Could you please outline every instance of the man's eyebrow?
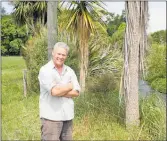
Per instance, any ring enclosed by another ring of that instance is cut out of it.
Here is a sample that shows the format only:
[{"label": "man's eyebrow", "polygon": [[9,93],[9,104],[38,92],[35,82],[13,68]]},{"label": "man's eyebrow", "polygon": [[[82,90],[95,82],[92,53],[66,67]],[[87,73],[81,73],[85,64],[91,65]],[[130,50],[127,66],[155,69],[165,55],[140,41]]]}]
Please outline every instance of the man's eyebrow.
[{"label": "man's eyebrow", "polygon": [[56,54],[61,54],[65,56],[66,56],[66,54],[58,53]]}]

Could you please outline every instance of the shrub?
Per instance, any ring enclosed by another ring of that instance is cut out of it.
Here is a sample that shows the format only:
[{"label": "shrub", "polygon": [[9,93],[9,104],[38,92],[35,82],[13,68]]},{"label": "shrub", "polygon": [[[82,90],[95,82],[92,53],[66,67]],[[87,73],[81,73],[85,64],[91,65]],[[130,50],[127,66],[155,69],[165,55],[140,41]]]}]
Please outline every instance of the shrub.
[{"label": "shrub", "polygon": [[39,90],[39,86],[38,77],[39,70],[43,64],[44,65],[48,60],[47,59],[47,45],[46,32],[44,28],[42,31],[41,29],[41,34],[36,34],[35,36],[28,40],[27,44],[23,51],[23,57],[25,60],[28,72],[28,79],[27,77],[28,85],[28,90],[30,91],[37,92],[38,94]]},{"label": "shrub", "polygon": [[151,87],[158,91],[162,93],[166,93],[166,78],[158,78],[154,80],[153,80],[151,84]]},{"label": "shrub", "polygon": [[162,45],[154,44],[153,44],[150,49],[148,53],[149,53],[146,59],[147,63],[147,74],[146,79],[152,87],[152,88],[157,90],[160,91],[158,90],[165,92],[166,87],[164,79],[166,79],[166,47]]},{"label": "shrub", "polygon": [[88,86],[87,90],[90,92],[97,93],[101,93],[105,94],[111,91],[113,91],[118,90],[119,86],[119,80],[117,80],[116,75],[111,73],[107,73],[109,74],[104,74],[99,76],[93,77],[89,77],[87,81],[87,88]]}]

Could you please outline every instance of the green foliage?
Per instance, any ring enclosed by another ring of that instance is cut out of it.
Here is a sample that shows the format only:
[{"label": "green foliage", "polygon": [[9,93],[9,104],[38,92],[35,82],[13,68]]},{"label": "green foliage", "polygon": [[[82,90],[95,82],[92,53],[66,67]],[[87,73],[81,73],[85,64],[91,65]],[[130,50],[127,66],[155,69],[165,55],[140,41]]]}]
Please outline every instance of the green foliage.
[{"label": "green foliage", "polygon": [[96,27],[98,32],[94,35],[92,35],[89,41],[89,60],[88,75],[91,76],[96,77],[109,73],[115,73],[113,74],[119,73],[121,72],[123,64],[123,58],[122,54],[118,48],[114,48],[112,41],[112,37],[108,36],[107,32],[105,31],[97,24]]},{"label": "green foliage", "polygon": [[33,37],[34,38],[29,39],[24,49],[24,58],[26,62],[26,64],[28,71],[28,88],[30,91],[39,92],[39,87],[38,76],[40,68],[48,61],[47,58],[47,42],[46,31],[44,28],[41,32],[41,33],[39,36],[38,34]]},{"label": "green foliage", "polygon": [[147,63],[147,75],[146,79],[151,85],[154,89],[164,93],[166,93],[166,85],[164,80],[166,79],[166,47],[163,45],[153,44],[150,49],[148,53],[149,53],[146,59]]},{"label": "green foliage", "polygon": [[71,67],[75,72],[78,77],[79,75],[79,64],[78,53],[76,49],[74,48],[75,44],[73,47],[71,46],[70,45],[72,44],[68,44],[68,45],[73,48],[70,49],[70,52],[69,52],[67,60],[66,60],[65,64]]},{"label": "green foliage", "polygon": [[166,138],[166,116],[165,99],[160,98],[157,94],[153,94],[148,97],[144,99],[141,100],[140,105],[140,109],[141,125],[144,130],[150,135],[151,140],[165,140]]},{"label": "green foliage", "polygon": [[10,53],[16,55],[14,54],[18,55],[20,52],[20,48],[22,45],[22,40],[20,39],[14,39],[14,40],[9,43],[11,44],[9,44],[11,48],[9,49]]},{"label": "green foliage", "polygon": [[166,78],[157,78],[153,80],[151,84],[151,87],[160,92],[165,93],[166,93]]},{"label": "green foliage", "polygon": [[151,42],[159,44],[161,44],[165,45],[166,43],[166,30],[162,30],[155,32],[151,34],[152,39]]},{"label": "green foliage", "polygon": [[122,51],[123,47],[124,40],[124,36],[125,32],[126,24],[125,22],[122,22],[118,28],[115,32],[116,33],[113,33],[111,40],[111,42],[113,45],[112,44],[113,48],[116,48]]},{"label": "green foliage", "polygon": [[1,30],[1,54],[4,55],[20,55],[20,50],[21,48],[28,39],[29,35],[26,31],[26,27],[24,26],[19,27],[19,26],[16,25],[12,17],[12,15],[4,15],[6,16],[2,16],[1,27],[2,25]]},{"label": "green foliage", "polygon": [[108,73],[94,77],[89,77],[87,81],[87,87],[89,88],[87,88],[89,92],[96,93],[106,94],[106,93],[120,89],[119,88],[119,79],[116,77],[118,77],[117,75],[119,74]]},{"label": "green foliage", "polygon": [[121,15],[116,14],[118,15],[113,14],[115,13],[109,13],[108,11],[107,15],[108,19],[107,17],[107,24],[108,22],[107,27],[107,32],[109,36],[112,36],[118,29],[121,24],[125,22],[125,11],[123,10]]},{"label": "green foliage", "polygon": [[46,17],[47,5],[45,1],[35,1],[37,2],[33,1],[15,1],[14,4],[15,11],[13,13],[14,18],[17,23],[21,25],[28,24],[30,28],[31,27],[33,28],[35,22],[35,24],[40,21],[43,25],[46,23]]},{"label": "green foliage", "polygon": [[7,54],[7,50],[5,46],[1,45],[1,53],[2,55]]},{"label": "green foliage", "polygon": [[[82,33],[88,30],[89,31],[88,34],[93,33],[94,33],[95,29],[95,21],[96,21],[100,22],[98,23],[104,26],[104,23],[101,17],[103,14],[100,10],[105,10],[104,9],[103,4],[101,1],[75,1],[71,2],[67,2],[66,8],[68,9],[69,13],[68,18],[68,22],[64,25],[66,25],[66,29],[67,29],[71,28],[75,34],[76,33],[78,34],[75,36],[81,36],[83,34],[84,36],[84,40],[90,36]],[[79,28],[84,28],[84,30],[83,31]],[[65,6],[64,2],[63,3]],[[97,9],[101,9],[99,10]],[[88,37],[86,37],[87,35]]]}]

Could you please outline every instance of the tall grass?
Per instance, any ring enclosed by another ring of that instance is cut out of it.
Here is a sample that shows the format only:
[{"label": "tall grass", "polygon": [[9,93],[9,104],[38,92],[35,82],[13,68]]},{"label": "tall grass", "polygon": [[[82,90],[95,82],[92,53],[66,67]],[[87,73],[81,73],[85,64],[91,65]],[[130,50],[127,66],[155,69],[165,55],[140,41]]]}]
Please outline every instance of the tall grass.
[{"label": "tall grass", "polygon": [[141,100],[140,105],[140,106],[141,124],[145,130],[150,136],[151,139],[154,140],[165,140],[166,138],[166,107],[165,100],[161,99],[163,98],[161,97],[156,94],[152,94],[147,98]]},{"label": "tall grass", "polygon": [[[124,105],[119,106],[118,95],[118,91],[113,91],[104,93],[88,92],[74,99],[75,103],[75,113],[74,124],[73,139],[76,140],[141,140],[163,140],[166,138],[165,123],[166,122],[165,115],[165,105],[163,101],[159,98],[153,95],[140,101],[141,126],[136,128],[131,131],[126,130],[124,123]],[[26,98],[23,95],[22,71],[25,67],[24,60],[20,57],[3,57],[2,60],[2,140],[40,140],[40,126],[39,113],[38,102],[39,94],[30,94],[30,92]]]},{"label": "tall grass", "polygon": [[75,139],[96,140],[165,140],[166,136],[166,120],[165,115],[166,113],[164,100],[154,94],[140,100],[140,114],[141,126],[132,128],[127,131],[124,123],[125,119],[124,109],[124,105],[119,106],[118,92],[109,92],[108,94],[92,93],[88,93],[83,96],[81,96],[75,100],[76,108],[76,114],[74,130]]}]

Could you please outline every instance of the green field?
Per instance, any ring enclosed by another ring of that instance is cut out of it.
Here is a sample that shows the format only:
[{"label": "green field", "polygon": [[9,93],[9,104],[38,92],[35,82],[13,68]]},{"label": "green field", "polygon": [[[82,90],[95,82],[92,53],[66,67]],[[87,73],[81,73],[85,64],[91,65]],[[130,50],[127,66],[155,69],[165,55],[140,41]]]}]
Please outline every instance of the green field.
[{"label": "green field", "polygon": [[32,94],[25,98],[23,92],[23,71],[26,67],[24,61],[21,57],[2,57],[2,139],[5,140],[23,140],[27,139],[28,140],[32,140],[39,139],[40,133],[40,122],[38,116],[38,99],[39,95]]},{"label": "green field", "polygon": [[[106,95],[94,94],[90,93],[79,97],[75,99],[75,113],[74,126],[73,139],[76,140],[137,140],[135,139],[146,140],[160,139],[162,140],[166,138],[166,133],[165,131],[166,127],[165,108],[160,99],[155,102],[152,96],[151,102],[148,100],[143,102],[141,110],[142,108],[141,126],[131,131],[127,131],[123,123],[124,120],[122,112],[118,102],[118,96],[117,91]],[[38,104],[39,94],[33,93],[28,93],[26,99],[23,95],[23,75],[22,71],[26,68],[24,60],[20,57],[2,57],[2,140],[40,140],[40,128],[39,111]]]}]

